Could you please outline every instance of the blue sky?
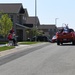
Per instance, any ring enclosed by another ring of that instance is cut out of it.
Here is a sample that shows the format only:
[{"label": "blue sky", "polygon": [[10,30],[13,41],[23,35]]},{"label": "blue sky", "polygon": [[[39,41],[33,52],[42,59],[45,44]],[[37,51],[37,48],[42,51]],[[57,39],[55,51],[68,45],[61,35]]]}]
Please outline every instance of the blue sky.
[{"label": "blue sky", "polygon": [[[69,25],[68,26],[74,29],[75,31],[75,0],[37,0],[37,15],[39,19],[41,24],[55,24],[55,18],[59,18],[57,20],[57,27],[62,27],[60,26],[64,25],[64,23]],[[12,0],[14,1],[8,0],[1,0],[0,3],[22,3],[24,8],[27,8],[29,15],[30,16],[35,16],[35,0]]]}]

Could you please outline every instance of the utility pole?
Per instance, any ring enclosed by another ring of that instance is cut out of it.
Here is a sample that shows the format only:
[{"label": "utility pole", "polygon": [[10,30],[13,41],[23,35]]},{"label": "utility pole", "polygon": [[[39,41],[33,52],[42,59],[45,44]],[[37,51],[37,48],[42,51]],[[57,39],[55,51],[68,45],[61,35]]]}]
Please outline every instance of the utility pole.
[{"label": "utility pole", "polygon": [[57,27],[57,20],[60,18],[55,18],[55,24]]},{"label": "utility pole", "polygon": [[37,21],[36,23],[37,13],[37,0],[35,0],[35,27],[37,27]]},{"label": "utility pole", "polygon": [[[37,0],[35,0],[35,31],[37,30]],[[37,37],[36,32],[35,33],[35,41],[37,41]]]}]

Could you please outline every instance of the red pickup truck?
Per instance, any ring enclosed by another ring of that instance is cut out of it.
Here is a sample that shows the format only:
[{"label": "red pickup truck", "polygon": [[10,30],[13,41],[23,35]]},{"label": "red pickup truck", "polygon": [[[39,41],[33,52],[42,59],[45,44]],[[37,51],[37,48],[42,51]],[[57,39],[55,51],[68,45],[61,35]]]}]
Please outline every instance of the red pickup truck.
[{"label": "red pickup truck", "polygon": [[72,42],[73,45],[75,45],[75,34],[74,30],[69,28],[67,29],[68,28],[64,28],[62,29],[56,33],[57,42],[57,46],[58,45],[65,43]]}]

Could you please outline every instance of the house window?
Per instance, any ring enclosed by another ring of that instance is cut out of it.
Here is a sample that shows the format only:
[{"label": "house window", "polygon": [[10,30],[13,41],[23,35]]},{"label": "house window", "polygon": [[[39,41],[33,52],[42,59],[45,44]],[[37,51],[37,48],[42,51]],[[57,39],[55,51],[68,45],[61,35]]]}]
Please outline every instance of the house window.
[{"label": "house window", "polygon": [[27,17],[23,16],[23,20],[26,20],[26,18]]},{"label": "house window", "polygon": [[49,30],[52,31],[52,29]]},{"label": "house window", "polygon": [[54,32],[56,32],[56,29],[54,29]]},{"label": "house window", "polygon": [[50,29],[47,30],[50,31]]},{"label": "house window", "polygon": [[19,21],[19,15],[17,15],[17,21]]}]

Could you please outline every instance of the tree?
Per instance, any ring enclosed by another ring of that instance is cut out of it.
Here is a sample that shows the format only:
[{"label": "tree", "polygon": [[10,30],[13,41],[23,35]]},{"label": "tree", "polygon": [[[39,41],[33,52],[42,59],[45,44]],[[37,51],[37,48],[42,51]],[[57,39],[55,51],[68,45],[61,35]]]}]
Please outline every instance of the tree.
[{"label": "tree", "polygon": [[44,31],[42,30],[38,30],[37,34],[38,32],[38,35],[41,35],[41,37],[44,33]]},{"label": "tree", "polygon": [[33,28],[32,30],[31,28],[32,35],[35,36],[43,35],[44,34],[43,30],[39,30],[35,28]]},{"label": "tree", "polygon": [[0,34],[4,36],[5,38],[7,36],[9,32],[12,27],[13,23],[12,24],[11,18],[9,18],[8,14],[0,14],[1,15],[0,22]]}]

